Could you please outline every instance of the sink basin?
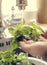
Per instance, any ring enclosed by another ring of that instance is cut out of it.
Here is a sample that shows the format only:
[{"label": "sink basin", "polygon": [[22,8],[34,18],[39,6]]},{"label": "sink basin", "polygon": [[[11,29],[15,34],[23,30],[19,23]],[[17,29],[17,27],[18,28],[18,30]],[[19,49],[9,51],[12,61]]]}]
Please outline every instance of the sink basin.
[{"label": "sink basin", "polygon": [[36,65],[47,65],[47,62],[44,61],[40,59],[29,57],[28,58],[29,62],[31,62],[35,64]]}]

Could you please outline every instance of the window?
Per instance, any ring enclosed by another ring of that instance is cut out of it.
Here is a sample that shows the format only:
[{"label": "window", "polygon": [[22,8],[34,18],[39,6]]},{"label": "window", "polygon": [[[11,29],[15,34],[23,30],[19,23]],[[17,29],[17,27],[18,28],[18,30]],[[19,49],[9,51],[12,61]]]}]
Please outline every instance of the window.
[{"label": "window", "polygon": [[[2,11],[3,17],[5,15],[9,15],[12,13],[11,9],[13,5],[15,9],[15,12],[19,12],[18,7],[16,5],[16,0],[2,0]],[[31,11],[36,11],[37,9],[37,0],[27,0],[27,5],[25,10],[28,11],[28,10]],[[21,4],[21,1],[20,2]]]}]

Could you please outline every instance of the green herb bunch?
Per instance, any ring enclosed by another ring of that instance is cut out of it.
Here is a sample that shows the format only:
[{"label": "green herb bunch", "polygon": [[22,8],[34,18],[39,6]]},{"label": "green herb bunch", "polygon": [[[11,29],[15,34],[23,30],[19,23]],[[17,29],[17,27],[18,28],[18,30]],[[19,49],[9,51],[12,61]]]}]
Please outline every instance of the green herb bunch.
[{"label": "green herb bunch", "polygon": [[[9,51],[4,51],[6,52],[0,51],[0,65],[18,65],[16,64],[24,65],[25,62],[25,65],[28,64],[28,58],[26,54],[24,53],[20,53],[19,55],[14,53],[15,52]],[[33,65],[34,64],[29,62],[29,65]]]},{"label": "green herb bunch", "polygon": [[[25,53],[21,53],[18,55],[19,54],[15,54],[14,50],[13,52],[14,49],[19,47],[19,43],[17,41],[17,37],[19,37],[21,35],[25,36],[25,38],[35,40],[33,41],[38,41],[39,37],[42,32],[44,32],[42,28],[39,26],[33,23],[32,23],[29,25],[25,25],[25,21],[20,22],[22,23],[16,25],[16,27],[9,27],[8,29],[9,31],[14,37],[12,41],[10,46],[10,50],[8,51],[3,51],[5,52],[1,51],[0,52],[0,65],[17,65],[17,63],[20,63],[20,65],[26,65],[26,64],[22,64],[25,63],[26,60],[26,63],[28,63],[27,56]],[[30,63],[28,65],[36,65],[34,64]],[[38,32],[38,30],[39,30],[39,31]]]},{"label": "green herb bunch", "polygon": [[[39,36],[42,35],[40,34],[44,32],[42,28],[38,25],[34,23],[30,23],[30,25],[25,25],[25,21],[24,20],[20,22],[22,23],[17,24],[16,27],[9,27],[8,29],[10,33],[14,36],[14,39],[12,41],[12,46],[10,47],[16,48],[16,47],[20,46],[19,45],[17,41],[17,38],[21,35],[22,35],[26,38],[34,41],[38,41],[39,40]],[[11,49],[12,49],[13,48],[11,48]]]}]

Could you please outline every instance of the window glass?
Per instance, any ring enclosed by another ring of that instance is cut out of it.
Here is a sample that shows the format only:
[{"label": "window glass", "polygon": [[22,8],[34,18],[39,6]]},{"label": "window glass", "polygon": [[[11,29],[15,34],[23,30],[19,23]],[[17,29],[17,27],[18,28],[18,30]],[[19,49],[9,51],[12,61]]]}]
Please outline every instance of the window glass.
[{"label": "window glass", "polygon": [[[3,17],[5,15],[9,15],[12,13],[11,9],[13,5],[15,9],[15,13],[19,12],[18,7],[16,5],[16,0],[2,0],[2,11]],[[25,10],[28,11],[28,10],[31,11],[36,11],[37,9],[37,0],[27,0],[27,5]]]}]

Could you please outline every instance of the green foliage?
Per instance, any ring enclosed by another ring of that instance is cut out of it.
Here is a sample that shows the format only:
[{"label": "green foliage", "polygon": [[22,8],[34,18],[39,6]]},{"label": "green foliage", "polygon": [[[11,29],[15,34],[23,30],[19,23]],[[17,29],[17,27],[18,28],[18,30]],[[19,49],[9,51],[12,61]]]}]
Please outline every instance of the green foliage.
[{"label": "green foliage", "polygon": [[33,28],[40,31],[40,32],[44,32],[44,30],[38,25],[33,22],[31,24]]},{"label": "green foliage", "polygon": [[[31,39],[35,41],[38,41],[40,34],[44,32],[42,28],[36,24],[34,23],[33,23],[29,25],[25,25],[23,22],[23,20],[20,24],[16,24],[18,25],[14,28],[16,29],[11,33],[12,35],[14,31],[15,32],[14,35],[15,38],[19,37],[21,34],[29,39]],[[12,30],[9,29],[10,33]]]},{"label": "green foliage", "polygon": [[[24,62],[27,62],[28,64],[28,59],[26,58],[28,58],[25,53],[20,53],[19,55],[14,53],[13,51],[4,51],[6,52],[0,51],[1,58],[0,59],[0,65],[12,65],[12,62],[16,64],[19,63],[21,63],[23,65]],[[14,65],[14,64],[13,63],[13,65]],[[31,65],[32,65],[32,64],[31,63]]]},{"label": "green foliage", "polygon": [[[9,27],[8,29],[9,31],[14,37],[12,41],[10,46],[10,50],[8,51],[2,52],[4,51],[0,51],[0,65],[12,65],[12,62],[16,64],[19,62],[23,65],[23,63],[26,63],[24,62],[28,63],[29,62],[29,65],[36,65],[32,63],[31,64],[27,59],[27,55],[24,53],[20,53],[19,55],[14,53],[13,51],[14,49],[19,47],[19,45],[16,39],[18,38],[16,37],[19,37],[21,35],[25,36],[25,38],[35,40],[33,41],[38,41],[39,37],[42,32],[44,32],[42,28],[39,26],[33,23],[30,25],[25,25],[25,21],[23,20],[20,24],[16,24],[18,25],[14,28],[15,27]],[[39,29],[40,32],[38,32]]]},{"label": "green foliage", "polygon": [[11,43],[10,48],[11,52],[12,51],[17,48],[19,47],[19,45],[15,38],[14,38]]},{"label": "green foliage", "polygon": [[9,27],[8,29],[10,33],[14,36],[14,40],[13,38],[10,48],[11,50],[15,50],[14,49],[19,47],[19,45],[16,39],[21,35],[22,35],[27,39],[32,39],[34,41],[38,41],[40,34],[44,32],[42,28],[36,24],[32,22],[32,23],[29,24],[31,25],[25,25],[25,21],[23,21],[25,20],[21,21],[21,23],[17,24],[15,28],[13,27]]},{"label": "green foliage", "polygon": [[15,34],[15,30],[12,26],[8,28],[9,32],[12,33],[13,36]]},{"label": "green foliage", "polygon": [[[16,64],[19,62],[23,65],[23,63],[27,62],[26,63],[28,64],[29,61],[29,63],[29,65],[35,65],[31,63],[30,64],[29,60],[28,62],[27,55],[24,53],[20,53],[19,55],[14,53],[13,49],[14,51],[14,49],[19,47],[19,45],[16,39],[18,38],[16,37],[18,37],[22,34],[24,36],[26,37],[24,38],[35,40],[33,41],[37,41],[39,38],[40,34],[37,30],[37,29],[41,31],[42,32],[44,31],[39,27],[33,24],[31,25],[25,25],[25,21],[23,20],[20,24],[16,24],[18,25],[14,28],[15,27],[9,27],[8,29],[9,31],[14,37],[12,41],[10,46],[10,50],[6,51],[2,52],[4,51],[0,51],[0,65],[12,65],[12,62]],[[35,27],[36,27],[36,28],[35,29]]]}]

